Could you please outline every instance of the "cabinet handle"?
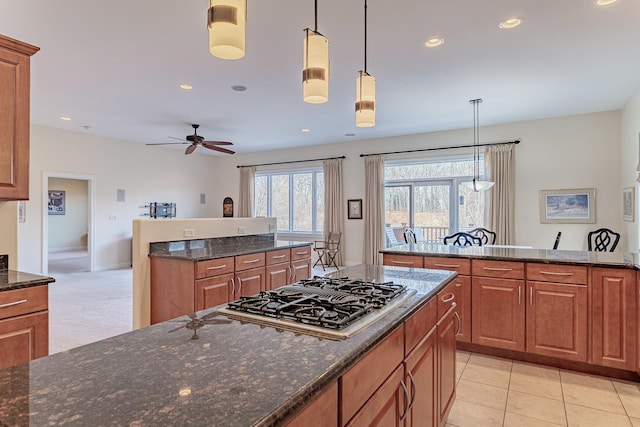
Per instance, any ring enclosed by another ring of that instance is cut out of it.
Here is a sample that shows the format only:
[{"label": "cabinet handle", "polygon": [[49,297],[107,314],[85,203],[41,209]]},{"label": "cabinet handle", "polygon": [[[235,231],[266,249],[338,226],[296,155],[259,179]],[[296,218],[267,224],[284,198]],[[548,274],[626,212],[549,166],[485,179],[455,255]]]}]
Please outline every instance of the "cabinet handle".
[{"label": "cabinet handle", "polygon": [[533,287],[530,287],[530,304],[532,307],[533,303]]},{"label": "cabinet handle", "polygon": [[413,406],[415,402],[417,391],[415,381],[410,371],[409,370],[408,374],[411,384],[412,390],[411,401],[407,409],[407,414],[409,411]]},{"label": "cabinet handle", "polygon": [[444,264],[440,264],[436,263],[433,265],[437,267],[454,268],[459,268],[460,266],[461,265]]},{"label": "cabinet handle", "polygon": [[513,269],[511,268],[503,268],[487,267],[483,267],[484,270],[493,271],[513,271]]},{"label": "cabinet handle", "polygon": [[411,261],[401,261],[391,260],[391,263],[405,265],[413,265],[413,262]]},{"label": "cabinet handle", "polygon": [[272,256],[272,259],[280,259],[285,257],[287,255],[280,255],[276,256]]},{"label": "cabinet handle", "polygon": [[243,281],[239,279],[238,282],[239,282],[238,289],[238,296],[241,296],[242,282]]},{"label": "cabinet handle", "polygon": [[305,251],[301,252],[296,252],[297,255],[304,255],[309,254],[309,251]]},{"label": "cabinet handle", "polygon": [[521,286],[518,286],[518,305],[522,304],[521,303]]},{"label": "cabinet handle", "polygon": [[28,302],[27,298],[22,300],[16,301],[8,303],[2,304],[0,304],[0,308],[4,308],[13,306]]},{"label": "cabinet handle", "polygon": [[224,265],[209,267],[207,267],[206,270],[217,270],[222,269],[227,267],[227,265],[226,264],[222,264]]},{"label": "cabinet handle", "polygon": [[259,257],[258,259],[243,261],[244,264],[250,264],[255,263],[260,261]]},{"label": "cabinet handle", "polygon": [[290,283],[292,281],[294,276],[293,272],[294,272],[293,268],[289,267],[287,267],[288,271],[289,271],[288,275]]},{"label": "cabinet handle", "polygon": [[402,387],[405,399],[405,408],[403,413],[400,418],[400,422],[404,420],[408,414],[409,406],[409,393],[405,384],[402,380],[400,384]]},{"label": "cabinet handle", "polygon": [[446,303],[451,301],[456,298],[454,293],[449,293],[441,298],[442,302]]},{"label": "cabinet handle", "polygon": [[234,298],[235,290],[235,279],[233,278],[231,278],[232,286],[232,290],[230,294],[233,299],[236,299]]},{"label": "cabinet handle", "polygon": [[543,271],[539,271],[540,274],[550,275],[559,276],[573,276],[574,274],[575,273],[567,272],[555,272]]},{"label": "cabinet handle", "polygon": [[461,319],[458,313],[459,312],[454,312],[454,315],[457,321],[457,327],[456,331],[455,336],[457,336],[460,334],[461,328]]},{"label": "cabinet handle", "polygon": [[459,283],[459,282],[454,285],[457,287],[461,287],[462,285],[462,283]]}]

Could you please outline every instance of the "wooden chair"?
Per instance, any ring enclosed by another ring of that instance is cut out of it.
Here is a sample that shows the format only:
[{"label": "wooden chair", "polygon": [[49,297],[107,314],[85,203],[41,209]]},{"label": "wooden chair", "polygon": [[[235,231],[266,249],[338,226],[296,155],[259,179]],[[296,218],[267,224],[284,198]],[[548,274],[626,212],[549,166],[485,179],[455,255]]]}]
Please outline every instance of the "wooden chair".
[{"label": "wooden chair", "polygon": [[491,245],[495,244],[496,238],[497,237],[496,233],[487,229],[479,227],[469,231],[469,234],[478,237],[482,240],[483,245],[491,244]]},{"label": "wooden chair", "polygon": [[313,266],[314,268],[319,262],[324,270],[332,265],[337,269],[339,269],[336,259],[340,249],[341,235],[343,233],[329,233],[328,239],[325,241],[314,241],[314,250],[317,254],[318,258]]},{"label": "wooden chair", "polygon": [[417,240],[415,232],[410,228],[406,228],[404,231],[404,237],[405,243],[417,243]]},{"label": "wooden chair", "polygon": [[482,246],[483,243],[481,238],[472,235],[468,233],[462,232],[458,232],[444,237],[443,241],[445,245],[450,245],[463,247],[466,246]]},{"label": "wooden chair", "polygon": [[599,229],[592,231],[588,233],[588,251],[608,252],[613,252],[618,244],[620,238],[620,234],[611,230],[607,228],[599,228]]}]

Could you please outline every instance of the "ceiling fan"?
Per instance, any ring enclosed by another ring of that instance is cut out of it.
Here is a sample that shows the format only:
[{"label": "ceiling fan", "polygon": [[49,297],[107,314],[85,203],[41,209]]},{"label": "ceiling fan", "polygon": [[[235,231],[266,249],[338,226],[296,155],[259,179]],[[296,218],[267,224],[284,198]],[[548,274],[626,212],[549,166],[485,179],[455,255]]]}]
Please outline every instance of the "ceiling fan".
[{"label": "ceiling fan", "polygon": [[145,145],[162,145],[185,144],[190,144],[185,151],[185,155],[193,153],[197,147],[203,147],[223,153],[230,154],[235,154],[235,152],[225,148],[219,147],[219,145],[233,145],[233,142],[221,141],[205,141],[203,136],[197,135],[197,129],[199,128],[199,124],[191,124],[194,130],[194,134],[185,136],[185,141],[180,138],[168,137],[170,138],[179,140],[184,142],[160,143],[149,143]]}]

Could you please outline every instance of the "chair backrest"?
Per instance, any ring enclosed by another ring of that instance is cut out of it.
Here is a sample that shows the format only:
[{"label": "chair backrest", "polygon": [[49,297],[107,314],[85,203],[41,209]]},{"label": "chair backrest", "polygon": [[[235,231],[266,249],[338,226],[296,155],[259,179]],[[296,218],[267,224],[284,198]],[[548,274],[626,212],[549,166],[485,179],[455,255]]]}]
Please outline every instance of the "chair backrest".
[{"label": "chair backrest", "polygon": [[465,232],[458,232],[451,235],[446,236],[442,239],[445,245],[461,246],[482,246],[482,239]]},{"label": "chair backrest", "polygon": [[410,228],[406,228],[404,231],[404,237],[405,243],[417,243],[416,235],[414,231]]},{"label": "chair backrest", "polygon": [[558,248],[562,233],[560,230],[557,234],[553,247],[554,251],[555,250]]},{"label": "chair backrest", "polygon": [[343,233],[329,233],[328,239],[325,244],[328,250],[338,250],[340,245],[341,239],[341,234]]},{"label": "chair backrest", "polygon": [[611,230],[607,228],[599,228],[599,229],[592,231],[588,233],[588,250],[591,251],[608,252],[606,251],[613,252],[618,244],[620,238],[620,234]]},{"label": "chair backrest", "polygon": [[495,244],[496,238],[496,233],[487,229],[479,227],[469,231],[469,234],[478,237],[482,240],[482,245],[491,244],[491,245]]},{"label": "chair backrest", "polygon": [[387,240],[388,240],[389,245],[397,245],[401,243],[397,240],[394,230],[390,227],[385,227]]}]

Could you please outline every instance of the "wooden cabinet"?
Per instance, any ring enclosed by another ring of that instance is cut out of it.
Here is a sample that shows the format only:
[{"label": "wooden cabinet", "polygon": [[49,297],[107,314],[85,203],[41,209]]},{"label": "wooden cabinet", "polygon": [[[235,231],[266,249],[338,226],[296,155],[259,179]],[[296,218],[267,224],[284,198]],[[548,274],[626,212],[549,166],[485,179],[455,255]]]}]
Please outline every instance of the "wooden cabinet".
[{"label": "wooden cabinet", "polygon": [[439,421],[438,416],[439,412],[438,403],[438,365],[437,361],[438,355],[436,326],[431,322],[432,327],[422,339],[408,355],[405,360],[405,367],[406,371],[405,384],[411,384],[411,389],[415,391],[413,402],[406,414],[406,426],[415,426],[436,427]]},{"label": "wooden cabinet", "polygon": [[48,285],[33,287],[0,292],[0,369],[2,369],[48,355]]},{"label": "wooden cabinet", "polygon": [[638,302],[636,296],[636,275],[634,271],[626,269],[602,268],[592,268],[592,362],[599,365],[635,371],[637,363],[638,326],[637,319]]},{"label": "wooden cabinet", "polygon": [[265,290],[272,290],[311,277],[311,248],[295,248],[290,250],[289,249],[267,252],[266,282],[265,286]]},{"label": "wooden cabinet", "polygon": [[312,273],[311,258],[302,259],[291,262],[291,272],[292,274],[291,283],[299,282],[300,280],[310,278]]},{"label": "wooden cabinet", "polygon": [[456,335],[459,325],[456,316],[455,302],[448,312],[438,320],[437,327],[437,351],[438,371],[437,384],[438,406],[438,425],[444,426],[448,415],[455,399],[456,371]]},{"label": "wooden cabinet", "polygon": [[37,52],[40,48],[0,35],[0,124],[0,188],[0,200],[27,200],[29,196],[29,160],[30,150],[29,146],[30,112],[30,57]]},{"label": "wooden cabinet", "polygon": [[383,265],[402,267],[423,268],[423,256],[402,255],[388,254],[384,253],[383,256]]},{"label": "wooden cabinet", "polygon": [[238,299],[242,296],[249,296],[254,295],[265,289],[265,268],[258,268],[236,272],[235,277],[235,292],[232,300]]},{"label": "wooden cabinet", "polygon": [[228,302],[230,298],[232,298],[235,293],[235,287],[234,274],[225,274],[205,279],[197,280],[195,284],[196,288],[195,311],[203,310],[209,308]]},{"label": "wooden cabinet", "polygon": [[285,424],[286,427],[307,427],[311,426],[324,427],[334,427],[338,425],[338,387],[337,382],[333,382],[329,387],[316,398],[309,403],[302,411],[298,413],[295,417]]}]

